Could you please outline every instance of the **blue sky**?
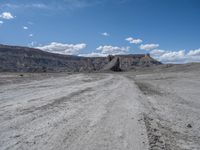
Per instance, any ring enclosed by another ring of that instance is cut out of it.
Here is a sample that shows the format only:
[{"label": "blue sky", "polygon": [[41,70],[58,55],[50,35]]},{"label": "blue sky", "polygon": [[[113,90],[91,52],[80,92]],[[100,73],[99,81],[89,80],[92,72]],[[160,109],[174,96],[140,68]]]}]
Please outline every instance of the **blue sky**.
[{"label": "blue sky", "polygon": [[7,44],[36,47],[46,51],[58,53],[89,56],[104,56],[110,54],[147,53],[151,53],[152,56],[164,62],[179,63],[200,61],[200,0],[14,0],[0,0],[0,44]]}]

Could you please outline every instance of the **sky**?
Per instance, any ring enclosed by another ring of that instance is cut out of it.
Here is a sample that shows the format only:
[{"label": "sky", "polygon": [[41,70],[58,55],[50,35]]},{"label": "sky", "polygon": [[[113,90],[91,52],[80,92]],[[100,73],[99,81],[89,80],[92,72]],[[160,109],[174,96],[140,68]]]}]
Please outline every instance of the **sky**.
[{"label": "sky", "polygon": [[200,0],[14,0],[0,0],[0,44],[27,46],[37,48],[50,52],[70,55],[89,56],[103,56],[121,54],[143,54],[150,53],[151,56],[165,63],[177,63],[200,62]]}]

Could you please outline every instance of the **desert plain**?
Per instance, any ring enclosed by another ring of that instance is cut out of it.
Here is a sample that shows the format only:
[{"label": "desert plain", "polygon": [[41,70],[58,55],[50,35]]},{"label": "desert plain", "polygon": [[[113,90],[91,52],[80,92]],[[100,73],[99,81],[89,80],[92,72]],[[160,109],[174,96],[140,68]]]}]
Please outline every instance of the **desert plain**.
[{"label": "desert plain", "polygon": [[0,150],[34,150],[38,149],[43,150],[124,150],[200,150],[200,64],[186,64],[184,65],[162,65],[146,69],[142,69],[116,73],[112,72],[96,73],[0,73]]}]

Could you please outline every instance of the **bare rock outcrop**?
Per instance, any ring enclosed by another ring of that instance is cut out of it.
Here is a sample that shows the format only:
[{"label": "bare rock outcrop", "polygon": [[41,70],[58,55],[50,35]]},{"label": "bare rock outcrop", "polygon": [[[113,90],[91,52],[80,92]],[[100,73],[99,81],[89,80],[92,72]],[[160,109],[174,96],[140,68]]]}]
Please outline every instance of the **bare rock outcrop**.
[{"label": "bare rock outcrop", "polygon": [[150,57],[150,55],[140,54],[121,55],[104,57],[83,57],[68,55],[64,55],[51,53],[47,52],[37,49],[25,47],[15,46],[4,45],[0,45],[0,72],[90,72],[106,70],[117,71],[134,69],[136,67],[146,67],[156,65],[160,65],[160,62]]},{"label": "bare rock outcrop", "polygon": [[105,71],[113,71],[118,72],[123,70],[120,68],[120,62],[119,57],[115,57],[111,59],[111,56],[108,56],[108,57],[110,61],[107,65],[106,64],[102,70]]}]

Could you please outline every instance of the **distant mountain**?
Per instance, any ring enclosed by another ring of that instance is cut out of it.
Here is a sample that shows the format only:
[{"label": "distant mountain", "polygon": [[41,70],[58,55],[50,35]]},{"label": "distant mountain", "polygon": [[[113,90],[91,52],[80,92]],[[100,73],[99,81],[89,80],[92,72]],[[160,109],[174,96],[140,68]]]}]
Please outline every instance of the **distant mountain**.
[{"label": "distant mountain", "polygon": [[128,70],[132,69],[136,67],[146,67],[154,65],[160,65],[161,63],[147,55],[142,54],[136,55],[130,54],[132,55],[120,55],[105,57],[83,57],[68,55],[64,55],[51,53],[47,52],[37,49],[25,47],[16,46],[0,45],[0,71],[3,72],[65,72],[63,71],[72,72],[88,72],[105,70],[106,66],[109,71],[109,66],[113,68],[112,64],[110,64],[112,60],[117,58],[118,62],[118,67],[122,70]]}]

